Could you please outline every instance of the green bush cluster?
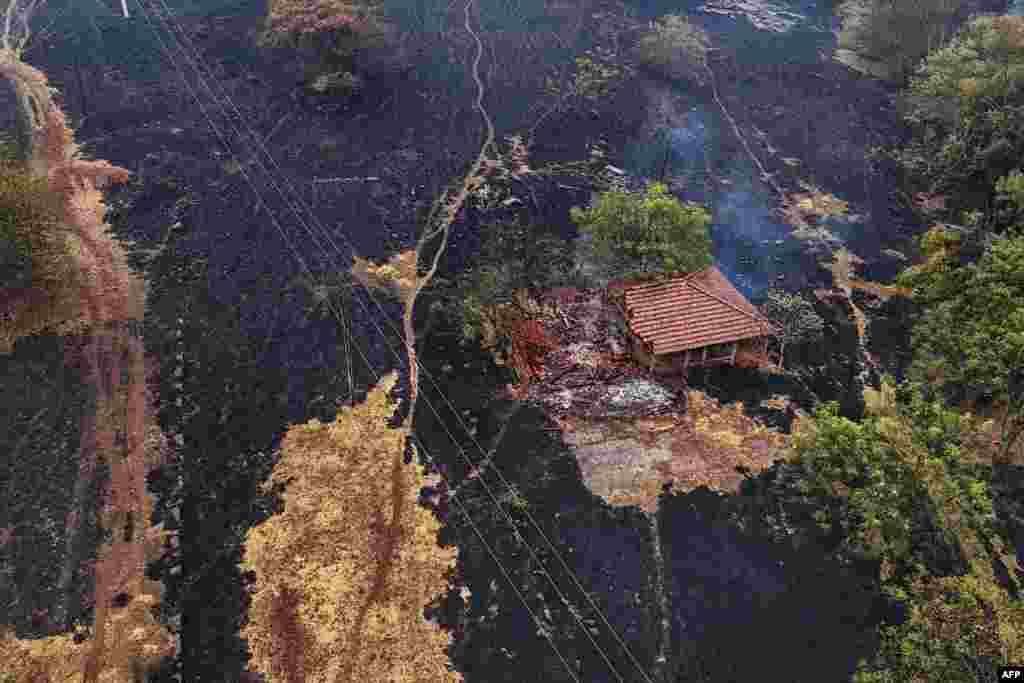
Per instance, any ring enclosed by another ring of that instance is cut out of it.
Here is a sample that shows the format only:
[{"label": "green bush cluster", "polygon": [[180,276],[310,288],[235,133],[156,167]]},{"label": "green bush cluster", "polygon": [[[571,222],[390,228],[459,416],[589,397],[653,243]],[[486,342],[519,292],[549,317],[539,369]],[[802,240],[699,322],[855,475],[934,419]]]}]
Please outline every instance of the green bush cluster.
[{"label": "green bush cluster", "polygon": [[[964,4],[963,0],[848,0],[838,9],[843,21],[838,43],[840,59],[853,67],[899,83],[904,83],[924,57],[946,41],[951,20],[956,11]],[[844,58],[844,53],[853,59]]]},{"label": "green bush cluster", "polygon": [[706,32],[701,28],[692,24],[683,16],[671,14],[660,18],[652,23],[649,32],[641,38],[638,46],[640,63],[667,78],[688,81],[699,84],[705,83],[705,73],[704,68],[709,41]]},{"label": "green bush cluster", "polygon": [[[973,215],[985,229],[1001,232],[1021,218],[1019,209],[1012,201],[1014,182],[1012,174],[1021,168],[1020,160],[1024,154],[1024,17],[1005,17],[974,18],[948,45],[929,53],[904,94],[905,117],[913,127],[914,138],[895,155],[909,174],[912,183],[921,189],[946,196],[946,209],[951,219],[967,223]],[[999,178],[1009,177],[998,186]]]},{"label": "green bush cluster", "polygon": [[[503,330],[499,329],[504,318],[499,312],[508,308],[521,309],[529,307],[531,296],[548,289],[570,284],[573,277],[570,245],[542,226],[534,225],[522,218],[486,225],[482,247],[475,267],[460,278],[459,295],[461,319],[464,337],[468,339],[483,339],[486,345],[501,345]],[[521,317],[530,317],[531,312],[520,309]]]},{"label": "green bush cluster", "polygon": [[927,396],[923,386],[907,382],[897,387],[895,404],[858,422],[839,417],[834,403],[817,409],[812,427],[797,438],[797,456],[792,462],[804,471],[798,487],[814,512],[822,534],[839,542],[836,551],[852,560],[875,565],[881,594],[906,606],[907,619],[882,621],[880,647],[873,657],[863,659],[854,678],[857,683],[878,683],[907,680],[973,681],[994,678],[998,663],[1019,659],[1024,643],[1020,635],[1024,620],[1023,605],[1004,590],[992,566],[1012,559],[1012,547],[1006,543],[995,513],[986,468],[971,460],[960,415]]}]

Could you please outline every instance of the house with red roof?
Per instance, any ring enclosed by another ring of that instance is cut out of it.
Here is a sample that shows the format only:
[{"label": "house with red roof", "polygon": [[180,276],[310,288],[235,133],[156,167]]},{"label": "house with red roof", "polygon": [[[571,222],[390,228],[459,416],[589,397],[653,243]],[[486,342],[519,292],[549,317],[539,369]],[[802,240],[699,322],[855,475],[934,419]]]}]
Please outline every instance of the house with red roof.
[{"label": "house with red roof", "polygon": [[705,367],[724,364],[751,367],[778,366],[778,355],[769,352],[769,344],[781,331],[748,301],[715,266],[700,271],[653,282],[612,282],[605,293],[621,312],[627,328],[630,351],[634,358],[657,374],[673,374],[687,371],[691,367]]}]

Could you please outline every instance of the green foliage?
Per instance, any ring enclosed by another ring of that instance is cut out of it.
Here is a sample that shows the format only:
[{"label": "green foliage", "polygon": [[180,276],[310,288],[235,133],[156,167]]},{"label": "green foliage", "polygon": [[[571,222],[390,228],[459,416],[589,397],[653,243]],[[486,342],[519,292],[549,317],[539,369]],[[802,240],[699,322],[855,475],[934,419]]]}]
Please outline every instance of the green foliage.
[{"label": "green foliage", "polygon": [[1019,170],[1014,170],[1009,175],[999,179],[996,184],[996,189],[1001,199],[1010,202],[1019,210],[1024,210],[1024,174]]},{"label": "green foliage", "polygon": [[1015,169],[1009,174],[997,180],[996,185],[996,212],[993,217],[995,225],[1006,226],[1011,226],[1024,224],[1024,176],[1019,169]]},{"label": "green foliage", "polygon": [[624,68],[609,60],[602,59],[597,55],[589,52],[575,58],[574,89],[581,98],[588,100],[596,100],[608,95],[614,84],[621,79],[624,74]]},{"label": "green foliage", "polygon": [[17,143],[10,135],[4,134],[0,134],[0,163],[12,163],[18,161],[20,156]]},{"label": "green foliage", "polygon": [[804,468],[805,475],[798,485],[812,502],[824,531],[839,541],[840,554],[876,563],[882,592],[906,605],[909,618],[882,628],[882,647],[876,660],[862,663],[856,681],[939,680],[964,681],[985,680],[997,663],[1021,656],[1024,611],[1019,601],[1009,595],[993,572],[993,562],[1014,566],[1013,550],[1004,541],[995,516],[985,468],[966,449],[961,416],[926,396],[919,384],[906,383],[898,388],[896,408],[856,423],[838,416],[834,403],[818,409],[811,424],[799,430],[794,463]]},{"label": "green foliage", "polygon": [[[927,306],[927,311],[913,331],[915,358],[911,371],[917,377],[930,379],[952,396],[990,398],[1000,412],[1000,431],[1004,451],[1008,452],[1024,431],[1024,379],[1021,375],[1024,360],[1024,235],[996,241],[977,262],[961,267],[948,267],[919,271],[908,271],[901,275],[902,281],[915,289],[915,298]],[[933,241],[922,240],[925,249],[937,250],[941,247]]]},{"label": "green foliage", "polygon": [[619,84],[632,73],[631,69],[616,62],[615,56],[605,49],[596,48],[574,58],[573,67],[567,80],[562,78],[556,72],[546,78],[544,88],[545,94],[557,98],[560,103],[557,110],[570,106],[580,107],[585,105],[592,106],[600,100],[609,96]]},{"label": "green foliage", "polygon": [[615,191],[601,193],[594,205],[586,209],[572,207],[570,214],[584,236],[581,248],[585,256],[603,275],[611,278],[626,277],[663,276],[678,273],[698,271],[712,264],[711,243],[707,228],[711,219],[707,210],[699,205],[681,202],[670,194],[664,184],[653,183],[642,193]]},{"label": "green foliage", "polygon": [[[968,211],[992,211],[996,192],[995,181],[1018,167],[1024,149],[1024,17],[982,17],[971,20],[948,45],[929,54],[912,80],[905,98],[906,118],[914,127],[914,140],[896,155],[917,184],[949,197],[948,207],[953,216]],[[1002,228],[1019,217],[1016,211],[1001,218],[989,214],[981,224],[993,229]]]},{"label": "green foliage", "polygon": [[709,40],[705,30],[690,23],[686,17],[670,13],[651,23],[649,32],[641,38],[639,45],[639,59],[642,64],[671,79],[688,80],[702,85],[705,81],[704,68]]},{"label": "green foliage", "polygon": [[504,306],[523,306],[524,292],[538,292],[570,283],[572,264],[569,244],[539,227],[518,218],[511,221],[487,225],[477,265],[460,280],[459,294],[464,337],[469,338],[500,336],[500,330],[494,330],[496,310]]},{"label": "green foliage", "polygon": [[821,317],[815,312],[813,304],[802,296],[781,290],[771,289],[766,294],[766,301],[761,307],[767,317],[778,325],[782,331],[779,337],[784,346],[804,342],[811,342],[822,339],[824,323]]},{"label": "green foliage", "polygon": [[849,62],[851,66],[900,83],[905,82],[922,58],[945,41],[950,20],[963,1],[959,0],[846,0],[839,11],[843,18],[842,28],[839,38],[840,58]]},{"label": "green foliage", "polygon": [[798,440],[796,463],[807,465],[809,474],[803,484],[804,493],[821,500],[838,495],[845,501],[845,506],[825,506],[820,510],[819,521],[823,531],[844,542],[846,552],[857,557],[878,560],[884,555],[905,556],[908,551],[908,522],[918,498],[918,491],[913,479],[899,461],[891,455],[874,420],[857,423],[839,416],[837,404],[832,403],[818,408],[814,416],[813,437],[807,440]]}]

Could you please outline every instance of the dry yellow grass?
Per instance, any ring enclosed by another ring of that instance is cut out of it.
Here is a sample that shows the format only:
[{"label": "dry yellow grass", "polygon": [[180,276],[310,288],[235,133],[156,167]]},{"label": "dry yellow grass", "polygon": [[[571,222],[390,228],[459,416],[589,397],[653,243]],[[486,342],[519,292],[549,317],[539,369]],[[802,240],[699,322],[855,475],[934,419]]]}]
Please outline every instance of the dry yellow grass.
[{"label": "dry yellow grass", "polygon": [[848,210],[848,203],[836,197],[832,194],[823,192],[817,187],[801,182],[801,186],[806,192],[785,195],[782,211],[788,222],[795,228],[807,228],[819,218],[827,218],[845,215]]},{"label": "dry yellow grass", "polygon": [[894,296],[909,297],[913,294],[911,289],[880,284],[874,282],[858,280],[853,278],[848,278],[848,282],[851,289],[859,289],[870,292],[880,297],[884,300]]},{"label": "dry yellow grass", "polygon": [[672,459],[663,469],[663,479],[676,481],[677,488],[692,488],[703,485],[722,491],[735,490],[744,477],[735,470],[736,466],[744,466],[755,472],[770,466],[773,460],[784,457],[791,443],[788,435],[770,429],[758,420],[745,415],[742,401],[726,406],[698,391],[692,390],[687,393],[688,413],[673,432]]},{"label": "dry yellow grass", "polygon": [[411,296],[420,280],[418,275],[415,250],[410,249],[394,255],[383,264],[376,264],[369,260],[356,255],[352,269],[352,275],[359,283],[368,288],[383,292],[393,296],[404,302]]},{"label": "dry yellow grass", "polygon": [[456,550],[437,547],[438,523],[432,513],[418,504],[418,491],[431,482],[418,464],[404,465],[403,452],[408,429],[386,425],[395,408],[387,397],[398,378],[393,373],[372,390],[364,403],[341,411],[332,423],[311,422],[291,428],[284,439],[281,456],[270,482],[287,482],[284,511],[248,532],[244,568],[256,571],[257,581],[249,622],[243,632],[251,647],[253,667],[273,682],[445,683],[462,679],[447,666],[448,634],[423,619],[423,609],[447,587],[446,574],[455,562]]}]

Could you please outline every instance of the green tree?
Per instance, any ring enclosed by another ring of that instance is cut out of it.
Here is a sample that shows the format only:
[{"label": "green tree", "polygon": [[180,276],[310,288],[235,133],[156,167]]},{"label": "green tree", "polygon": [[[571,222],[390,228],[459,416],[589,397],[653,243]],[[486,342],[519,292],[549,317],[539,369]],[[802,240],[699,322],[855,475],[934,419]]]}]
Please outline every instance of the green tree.
[{"label": "green tree", "polygon": [[658,73],[671,79],[689,80],[698,84],[705,84],[705,73],[706,57],[709,41],[706,32],[701,28],[690,23],[686,17],[673,14],[662,17],[651,23],[649,32],[641,38],[638,46],[640,62]]},{"label": "green tree", "polygon": [[1018,230],[1013,237],[996,241],[976,263],[960,266],[950,263],[950,255],[938,261],[933,254],[941,248],[935,241],[921,240],[927,253],[930,249],[935,267],[905,271],[898,280],[914,289],[914,298],[925,305],[926,311],[913,330],[914,362],[910,371],[918,377],[930,379],[952,396],[972,398],[983,397],[990,401],[999,426],[1001,458],[1005,458],[1024,432],[1024,271],[1024,234]]},{"label": "green tree", "polygon": [[823,337],[824,323],[822,319],[815,311],[811,302],[799,295],[786,292],[782,290],[773,289],[766,292],[766,301],[761,307],[767,317],[778,325],[782,331],[779,337],[781,344],[780,355],[783,354],[786,346],[806,341],[817,341]]},{"label": "green tree", "polygon": [[608,49],[598,46],[575,57],[571,62],[552,67],[544,82],[544,94],[554,99],[550,105],[532,125],[528,134],[530,138],[550,116],[575,109],[592,109],[598,106],[601,101],[611,97],[614,92],[634,74],[632,66],[620,64],[617,54]]},{"label": "green tree", "polygon": [[945,42],[953,15],[962,4],[962,0],[846,0],[838,10],[843,19],[838,45],[841,50],[857,58],[850,63],[854,67],[900,83],[905,82],[922,58]]},{"label": "green tree", "polygon": [[838,416],[835,404],[820,407],[811,423],[802,426],[795,440],[795,464],[805,469],[797,487],[809,502],[817,501],[815,516],[843,556],[874,565],[881,592],[906,608],[907,619],[891,619],[881,628],[882,646],[873,661],[862,661],[856,680],[860,683],[899,681],[987,681],[1000,663],[1017,660],[1024,650],[1024,610],[996,574],[995,567],[1014,568],[1017,562],[996,521],[983,458],[968,447],[966,421],[939,401],[928,399],[919,384],[905,383],[896,390],[896,401],[857,423]]},{"label": "green tree", "polygon": [[669,194],[665,184],[651,183],[644,193],[614,191],[601,193],[590,208],[573,207],[569,213],[582,234],[582,255],[589,265],[595,266],[600,278],[668,276],[677,273],[698,271],[712,264],[711,243],[707,228],[712,218],[705,208],[693,203],[683,203]]},{"label": "green tree", "polygon": [[528,302],[540,292],[571,283],[572,265],[570,247],[564,240],[520,218],[509,221],[492,224],[485,227],[484,240],[476,266],[462,277],[456,296],[460,303],[464,335],[468,338],[483,337],[487,346],[495,345],[502,335],[501,324],[507,317],[500,313],[511,308],[517,310],[516,318],[529,317]]},{"label": "green tree", "polygon": [[905,118],[913,126],[914,138],[896,156],[909,173],[912,183],[929,192],[946,195],[949,214],[958,218],[965,212],[981,211],[986,213],[984,226],[997,232],[1007,226],[994,211],[998,200],[995,181],[1015,169],[1024,150],[1024,16],[975,18],[947,45],[930,53],[910,82],[904,97]]}]

